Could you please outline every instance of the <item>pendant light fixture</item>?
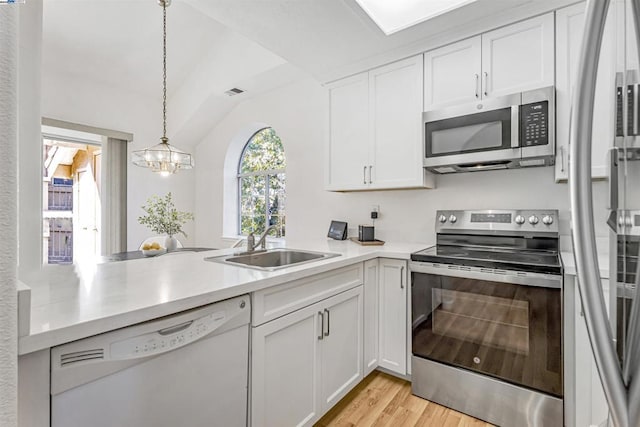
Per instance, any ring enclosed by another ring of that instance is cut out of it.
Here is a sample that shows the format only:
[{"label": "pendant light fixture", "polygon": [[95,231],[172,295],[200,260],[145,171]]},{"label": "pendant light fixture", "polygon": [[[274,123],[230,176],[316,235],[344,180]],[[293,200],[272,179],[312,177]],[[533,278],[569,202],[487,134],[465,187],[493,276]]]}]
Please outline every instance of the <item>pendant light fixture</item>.
[{"label": "pendant light fixture", "polygon": [[158,0],[158,4],[163,8],[163,135],[160,143],[151,147],[141,150],[134,151],[132,154],[134,164],[138,166],[149,168],[154,172],[159,172],[162,176],[167,176],[174,173],[182,169],[189,169],[193,168],[193,160],[191,154],[183,151],[169,144],[169,140],[166,135],[167,123],[166,117],[167,103],[167,93],[166,53],[167,49],[166,36],[166,8],[171,5],[171,0]]}]

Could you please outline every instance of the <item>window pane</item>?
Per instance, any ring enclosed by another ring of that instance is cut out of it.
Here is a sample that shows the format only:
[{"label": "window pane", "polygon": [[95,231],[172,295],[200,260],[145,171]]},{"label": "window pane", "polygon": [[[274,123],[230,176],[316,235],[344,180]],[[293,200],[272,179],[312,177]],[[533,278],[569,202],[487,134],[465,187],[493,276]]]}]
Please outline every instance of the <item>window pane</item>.
[{"label": "window pane", "polygon": [[280,139],[272,128],[266,128],[256,133],[248,143],[242,155],[239,169],[239,173],[247,173],[261,171],[284,169],[286,164],[283,145]]},{"label": "window pane", "polygon": [[269,234],[278,237],[285,237],[285,207],[286,203],[285,182],[285,173],[281,173],[279,174],[269,176],[269,225],[274,225],[277,227]]},{"label": "window pane", "polygon": [[266,216],[265,196],[266,188],[266,176],[250,176],[240,178],[240,233],[244,235],[252,232],[256,234],[263,232],[265,228]]}]

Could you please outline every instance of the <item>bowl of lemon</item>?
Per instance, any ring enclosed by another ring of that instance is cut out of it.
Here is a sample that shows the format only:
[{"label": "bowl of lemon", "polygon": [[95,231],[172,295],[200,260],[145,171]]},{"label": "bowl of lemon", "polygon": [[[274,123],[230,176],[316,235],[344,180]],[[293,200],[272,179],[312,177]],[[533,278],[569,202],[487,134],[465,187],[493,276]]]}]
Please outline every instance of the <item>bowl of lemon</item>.
[{"label": "bowl of lemon", "polygon": [[166,253],[166,248],[159,246],[161,245],[157,242],[151,242],[153,243],[148,243],[143,245],[142,250],[143,255],[149,257],[160,255]]}]

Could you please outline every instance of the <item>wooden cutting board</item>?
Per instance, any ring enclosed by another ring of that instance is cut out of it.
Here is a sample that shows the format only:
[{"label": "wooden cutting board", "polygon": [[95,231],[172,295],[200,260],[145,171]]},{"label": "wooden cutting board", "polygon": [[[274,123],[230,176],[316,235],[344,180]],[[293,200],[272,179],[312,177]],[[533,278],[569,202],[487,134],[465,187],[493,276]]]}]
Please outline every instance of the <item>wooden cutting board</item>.
[{"label": "wooden cutting board", "polygon": [[385,244],[385,242],[380,240],[366,241],[360,241],[355,237],[351,237],[348,239],[360,245],[365,246],[380,246]]}]

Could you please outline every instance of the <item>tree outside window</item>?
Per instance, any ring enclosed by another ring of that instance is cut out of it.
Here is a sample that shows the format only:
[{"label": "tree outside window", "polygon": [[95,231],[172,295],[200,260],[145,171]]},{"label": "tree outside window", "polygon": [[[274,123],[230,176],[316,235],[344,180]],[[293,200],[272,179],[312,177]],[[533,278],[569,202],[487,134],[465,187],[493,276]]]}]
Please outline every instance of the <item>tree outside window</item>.
[{"label": "tree outside window", "polygon": [[242,153],[238,169],[239,199],[239,234],[246,235],[251,233],[258,234],[264,232],[267,225],[276,225],[269,235],[279,237],[285,237],[285,206],[286,202],[285,185],[285,172],[286,162],[284,150],[281,140],[272,128],[265,128],[254,134],[247,143]]}]

